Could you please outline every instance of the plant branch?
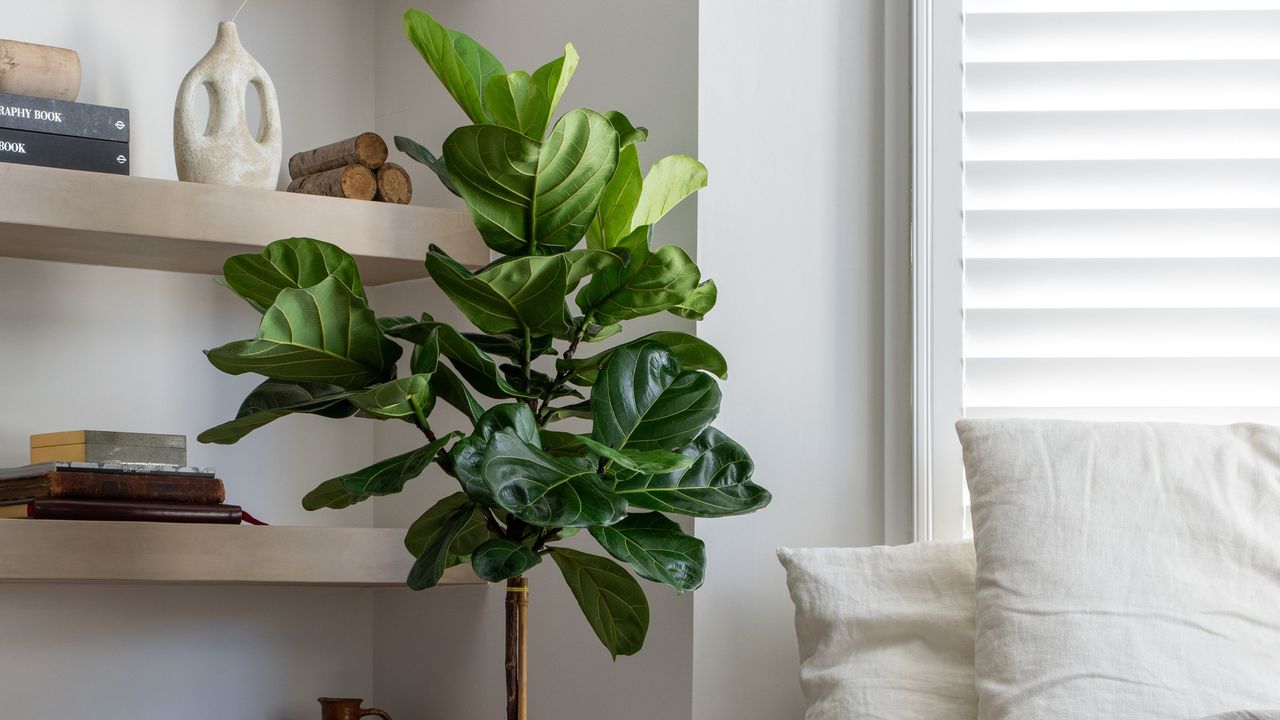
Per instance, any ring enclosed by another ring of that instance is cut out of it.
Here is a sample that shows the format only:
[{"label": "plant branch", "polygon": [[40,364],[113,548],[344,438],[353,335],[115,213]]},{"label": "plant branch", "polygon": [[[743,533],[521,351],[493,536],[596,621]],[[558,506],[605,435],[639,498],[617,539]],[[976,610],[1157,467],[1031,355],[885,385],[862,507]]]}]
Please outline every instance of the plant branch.
[{"label": "plant branch", "polygon": [[[573,371],[567,366],[564,370],[558,372],[541,397],[539,407],[535,407],[535,417],[540,428],[547,424],[551,411],[550,404],[555,393],[563,387]],[[584,339],[592,318],[589,315],[583,318],[581,326],[574,335],[568,347],[562,355],[564,361],[572,360],[580,344]]]},{"label": "plant branch", "polygon": [[408,401],[414,412],[415,423],[423,433],[429,443],[433,443],[437,441],[437,437],[431,429],[421,406],[416,397],[410,396]]}]

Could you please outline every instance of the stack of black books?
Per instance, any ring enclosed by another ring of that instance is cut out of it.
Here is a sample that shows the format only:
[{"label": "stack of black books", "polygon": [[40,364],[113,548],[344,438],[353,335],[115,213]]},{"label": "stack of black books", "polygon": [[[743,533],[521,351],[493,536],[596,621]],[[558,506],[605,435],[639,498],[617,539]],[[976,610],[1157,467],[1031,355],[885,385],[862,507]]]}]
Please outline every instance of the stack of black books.
[{"label": "stack of black books", "polygon": [[129,111],[124,109],[73,102],[0,93],[0,162],[5,162],[127,175],[129,171]]}]

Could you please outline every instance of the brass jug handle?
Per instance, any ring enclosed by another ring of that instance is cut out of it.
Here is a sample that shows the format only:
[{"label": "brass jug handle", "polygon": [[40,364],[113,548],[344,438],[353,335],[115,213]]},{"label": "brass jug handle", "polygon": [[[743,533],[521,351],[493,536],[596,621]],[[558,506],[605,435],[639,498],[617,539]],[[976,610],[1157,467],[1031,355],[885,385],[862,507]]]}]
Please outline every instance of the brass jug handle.
[{"label": "brass jug handle", "polygon": [[392,720],[391,716],[383,710],[375,708],[368,708],[366,709],[361,709],[360,713],[360,717],[371,716],[376,716],[385,720]]}]

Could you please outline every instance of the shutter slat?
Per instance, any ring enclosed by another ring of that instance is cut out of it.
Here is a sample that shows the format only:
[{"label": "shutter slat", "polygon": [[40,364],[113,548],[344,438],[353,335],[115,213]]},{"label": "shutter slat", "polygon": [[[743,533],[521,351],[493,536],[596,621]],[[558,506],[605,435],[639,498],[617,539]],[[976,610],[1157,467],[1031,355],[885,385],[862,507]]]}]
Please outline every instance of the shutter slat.
[{"label": "shutter slat", "polygon": [[[964,304],[966,309],[989,308],[1186,308],[1259,308],[1280,307],[1280,258],[1160,258],[1156,259],[1048,259],[1014,260],[970,259],[965,264]],[[1280,332],[1280,328],[1259,327],[1258,332]]]},{"label": "shutter slat", "polygon": [[1174,209],[1190,207],[1207,208],[1280,208],[1280,160],[1272,159],[1231,160],[997,161],[965,161],[965,209],[970,210],[1003,209]]},{"label": "shutter slat", "polygon": [[1034,14],[1039,13],[1115,13],[1157,11],[1162,13],[1175,12],[1206,12],[1280,9],[1280,0],[964,0],[964,11],[967,16],[975,16],[988,13]]},{"label": "shutter slat", "polygon": [[1178,159],[1223,159],[1280,158],[1280,111],[1237,110],[1122,111],[972,112],[966,114],[964,133],[965,159],[970,162],[984,161]]},{"label": "shutter slat", "polygon": [[1010,13],[970,15],[965,23],[964,58],[966,62],[1071,62],[1090,61],[1264,59],[1280,59],[1280,11],[1274,10],[1200,12]]},{"label": "shutter slat", "polygon": [[[1115,358],[1280,357],[1280,308],[1051,309],[1011,309],[969,309],[965,315],[965,355],[975,359],[1054,358]],[[1274,328],[1279,331],[1261,332],[1261,328]]]},{"label": "shutter slat", "polygon": [[1280,425],[1280,407],[1032,407],[973,406],[966,409],[967,416],[978,418],[1049,418],[1102,421],[1136,421],[1216,424],[1255,423]]},{"label": "shutter slat", "polygon": [[976,406],[1031,407],[1106,407],[1217,406],[1280,406],[1280,358],[1065,358],[997,359],[970,358],[966,360],[965,402]]},{"label": "shutter slat", "polygon": [[1116,209],[1112,210],[970,210],[965,213],[965,257],[972,259],[997,258],[1077,258],[1280,257],[1280,209],[1164,209],[1160,210]]},{"label": "shutter slat", "polygon": [[973,62],[965,64],[964,111],[1010,111],[1101,110],[1280,109],[1280,60],[1219,60],[1215,61],[1188,61],[993,63]]}]

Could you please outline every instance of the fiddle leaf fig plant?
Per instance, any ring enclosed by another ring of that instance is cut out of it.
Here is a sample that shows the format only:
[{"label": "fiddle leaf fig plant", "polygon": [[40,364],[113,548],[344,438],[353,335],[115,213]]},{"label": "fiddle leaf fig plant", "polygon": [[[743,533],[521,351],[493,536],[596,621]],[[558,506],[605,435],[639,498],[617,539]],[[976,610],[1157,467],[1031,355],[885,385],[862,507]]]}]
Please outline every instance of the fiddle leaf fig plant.
[{"label": "fiddle leaf fig plant", "polygon": [[[404,544],[415,559],[406,582],[416,590],[435,586],[450,566],[467,564],[485,581],[506,583],[522,603],[529,597],[525,574],[549,557],[557,566],[601,642],[613,657],[640,651],[649,627],[645,592],[634,576],[687,593],[700,587],[705,574],[705,546],[668,516],[711,518],[752,512],[768,505],[770,493],[752,482],[752,461],[744,448],[714,427],[728,366],[720,351],[688,332],[662,331],[591,352],[587,348],[617,333],[628,320],[663,313],[699,320],[714,308],[717,290],[680,246],[656,243],[657,225],[675,206],[707,184],[707,168],[687,155],[664,157],[642,173],[637,147],[649,134],[618,112],[577,108],[556,114],[579,59],[573,47],[534,72],[511,71],[474,39],[444,27],[424,12],[411,10],[404,17],[407,36],[471,122],[443,138],[439,157],[413,139],[396,137],[396,146],[429,167],[467,205],[482,240],[498,257],[484,268],[466,268],[438,247],[425,248],[426,271],[470,324],[459,328],[427,315],[380,318],[371,307],[354,260],[338,246],[306,237],[273,242],[260,254],[235,256],[225,263],[225,284],[263,315],[256,336],[207,351],[208,360],[222,372],[264,376],[233,419],[201,434],[201,442],[231,443],[291,413],[409,423],[422,432],[422,446],[321,483],[301,501],[308,510],[345,508],[375,496],[397,493],[433,464],[458,482],[458,490],[427,509],[408,531]],[[443,403],[461,412],[467,427],[449,429],[434,411]],[[565,547],[562,541],[585,529],[601,552]]]}]

